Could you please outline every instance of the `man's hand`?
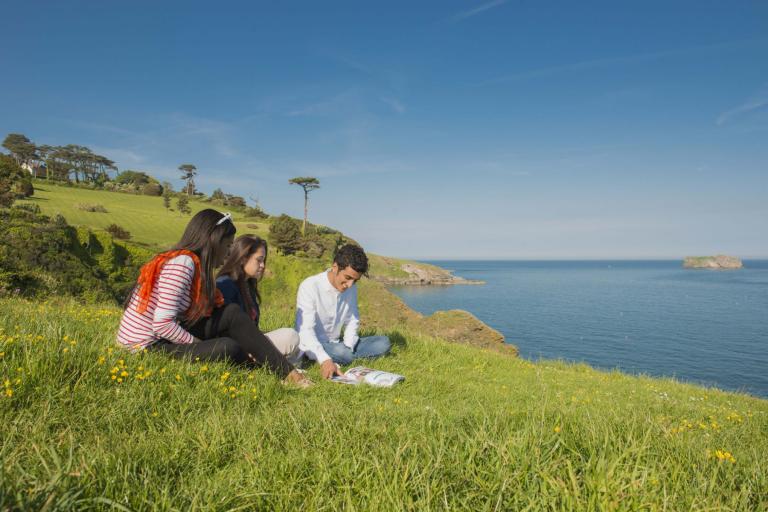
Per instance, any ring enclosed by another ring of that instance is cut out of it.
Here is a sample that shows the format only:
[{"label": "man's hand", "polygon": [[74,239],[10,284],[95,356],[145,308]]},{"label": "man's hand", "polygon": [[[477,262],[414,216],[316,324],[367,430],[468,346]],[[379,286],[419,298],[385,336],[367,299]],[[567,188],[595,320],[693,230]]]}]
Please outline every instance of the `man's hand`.
[{"label": "man's hand", "polygon": [[324,379],[329,379],[336,375],[342,375],[342,374],[338,366],[334,363],[332,359],[328,359],[321,364],[321,374]]}]

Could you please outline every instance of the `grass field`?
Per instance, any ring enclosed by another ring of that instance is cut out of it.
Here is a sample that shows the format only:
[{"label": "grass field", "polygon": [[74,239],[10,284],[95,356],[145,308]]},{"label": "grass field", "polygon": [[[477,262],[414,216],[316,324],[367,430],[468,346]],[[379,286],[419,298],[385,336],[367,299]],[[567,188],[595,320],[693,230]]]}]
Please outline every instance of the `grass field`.
[{"label": "grass field", "polygon": [[[768,401],[661,379],[643,378],[551,361],[535,363],[425,336],[410,328],[402,304],[367,305],[369,316],[391,316],[388,332],[394,343],[393,353],[372,366],[404,374],[408,379],[390,390],[322,383],[304,391],[284,386],[268,373],[193,361],[173,361],[155,354],[129,354],[113,345],[121,311],[114,305],[86,305],[60,298],[43,304],[6,298],[0,301],[0,458],[0,510],[550,510],[768,510]],[[135,240],[156,247],[167,247],[179,236],[189,218],[165,211],[159,198],[36,184],[35,202],[48,214],[62,213],[70,223],[102,228],[114,221],[132,232]],[[267,299],[261,324],[266,330],[292,324],[293,292],[302,277],[323,267],[323,262],[283,257],[270,259],[270,271],[279,274],[264,283]],[[102,203],[108,213],[89,213],[75,208],[78,203]],[[360,293],[374,297],[386,291],[368,282]],[[316,367],[309,374],[319,382]],[[205,205],[191,202],[194,211]]]},{"label": "grass field", "polygon": [[[162,198],[86,189],[56,185],[38,179],[35,183],[35,195],[19,203],[38,204],[44,214],[52,216],[58,214],[63,215],[70,225],[103,229],[114,223],[128,230],[132,236],[132,241],[162,250],[179,239],[190,217],[164,208]],[[407,260],[379,256],[371,253],[371,275],[405,278],[409,275],[398,267]],[[251,233],[264,237],[268,235],[270,220],[245,219],[235,214],[235,224],[239,233]],[[105,207],[106,213],[84,211],[77,206],[81,204],[97,204]],[[209,203],[191,200],[190,205],[193,214],[205,208],[212,207]],[[175,199],[170,206],[175,209]],[[223,211],[227,208],[217,207]]]},{"label": "grass field", "polygon": [[[545,362],[539,364],[406,333],[390,333],[396,344],[392,355],[377,362],[375,367],[405,374],[408,380],[392,389],[358,388],[323,382],[306,391],[283,386],[271,375],[215,364],[173,361],[154,354],[130,355],[114,347],[113,340],[120,313],[114,306],[85,307],[73,302],[38,304],[9,299],[0,301],[0,419],[4,426],[0,449],[0,510],[254,510],[765,510],[768,505],[768,401],[662,380],[599,372],[582,365]],[[286,325],[291,318],[266,312],[266,328]]]},{"label": "grass field", "polygon": [[[166,247],[179,239],[191,216],[164,209],[162,197],[146,196],[77,188],[51,184],[37,180],[35,184],[35,195],[19,203],[31,203],[39,205],[44,214],[51,215],[62,214],[71,225],[93,227],[101,230],[113,223],[120,225],[131,233],[133,241],[157,248]],[[241,233],[252,233],[266,236],[269,224],[266,222],[236,217],[236,226]],[[106,213],[84,211],[77,207],[81,204],[98,204],[106,207]],[[193,214],[212,205],[192,199],[189,204]],[[170,206],[175,209],[175,199]]]}]

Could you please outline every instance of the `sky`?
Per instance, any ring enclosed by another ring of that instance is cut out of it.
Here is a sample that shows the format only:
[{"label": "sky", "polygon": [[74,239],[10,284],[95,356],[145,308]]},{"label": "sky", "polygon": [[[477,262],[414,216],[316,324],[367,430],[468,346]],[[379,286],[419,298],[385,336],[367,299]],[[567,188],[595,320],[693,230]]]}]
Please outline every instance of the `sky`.
[{"label": "sky", "polygon": [[0,136],[21,132],[40,145],[80,144],[114,160],[121,170],[142,170],[181,188],[179,164],[192,162],[198,169],[197,188],[208,194],[217,188],[256,201],[269,213],[303,216],[303,191],[287,181],[296,176],[317,176],[322,187],[310,194],[310,221],[339,229],[374,253],[417,259],[639,259],[727,253],[745,258],[768,257],[768,2],[708,1],[557,2],[522,0],[451,0],[412,2],[174,2],[34,1],[4,3],[0,17]]}]

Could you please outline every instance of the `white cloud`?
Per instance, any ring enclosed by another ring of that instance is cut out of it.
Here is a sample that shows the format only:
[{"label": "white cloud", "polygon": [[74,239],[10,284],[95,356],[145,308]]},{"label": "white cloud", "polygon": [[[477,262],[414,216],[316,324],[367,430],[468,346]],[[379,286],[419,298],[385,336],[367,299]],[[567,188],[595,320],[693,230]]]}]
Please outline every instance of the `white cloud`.
[{"label": "white cloud", "polygon": [[380,100],[391,107],[396,113],[401,114],[405,113],[406,109],[403,103],[396,98],[388,97],[381,97]]},{"label": "white cloud", "polygon": [[768,106],[768,87],[761,92],[757,94],[741,105],[720,114],[717,119],[716,124],[721,126],[732,121],[751,113],[762,109]]},{"label": "white cloud", "polygon": [[468,18],[475,16],[486,11],[505,4],[508,0],[494,0],[490,2],[469,10],[463,11],[449,18],[449,22],[456,23]]}]

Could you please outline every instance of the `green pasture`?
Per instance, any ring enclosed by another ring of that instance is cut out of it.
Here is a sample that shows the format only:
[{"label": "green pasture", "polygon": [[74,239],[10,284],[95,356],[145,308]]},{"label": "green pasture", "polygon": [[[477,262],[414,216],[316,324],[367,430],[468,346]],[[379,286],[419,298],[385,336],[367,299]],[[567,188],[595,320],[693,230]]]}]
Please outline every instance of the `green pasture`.
[{"label": "green pasture", "polygon": [[[31,203],[39,205],[43,213],[52,216],[60,213],[71,225],[103,229],[114,223],[128,230],[132,236],[131,241],[158,248],[166,248],[179,239],[192,214],[206,208],[211,208],[210,204],[190,199],[191,215],[183,215],[176,211],[170,211],[164,208],[162,197],[127,194],[100,190],[94,190],[50,184],[38,179],[35,183],[35,195],[18,203]],[[244,219],[236,217],[235,223],[239,233],[251,233],[266,236],[269,224],[263,220]],[[106,213],[84,211],[77,206],[81,204],[98,204],[104,206]],[[171,208],[175,210],[177,201],[173,198]],[[225,212],[227,208],[213,207]]]},{"label": "green pasture", "polygon": [[[152,353],[131,354],[114,345],[121,310],[113,304],[83,304],[73,299],[53,298],[43,303],[14,298],[0,298],[0,510],[351,510],[505,510],[728,510],[768,510],[768,400],[660,379],[597,371],[587,366],[550,361],[533,362],[419,334],[434,331],[410,328],[403,310],[378,283],[363,283],[360,301],[366,316],[394,341],[393,353],[371,365],[406,375],[406,381],[390,389],[346,386],[320,381],[316,366],[307,369],[317,384],[309,390],[292,389],[264,371],[193,361],[177,361]],[[178,239],[189,218],[164,209],[161,198],[70,188],[37,182],[33,201],[48,215],[62,214],[69,223],[99,229],[115,222],[132,233],[134,241],[155,249],[168,246]],[[292,324],[295,288],[303,278],[326,267],[327,262],[272,253],[263,289],[265,300],[261,327],[267,330]],[[373,256],[373,271],[396,277],[402,260]],[[269,224],[237,219],[238,231],[266,234]],[[80,203],[102,204],[108,213],[84,212],[75,206]],[[190,202],[194,212],[207,204]]]},{"label": "green pasture", "polygon": [[[120,312],[115,306],[83,306],[71,300],[39,304],[9,298],[0,302],[0,417],[4,429],[0,441],[0,510],[671,510],[765,510],[768,505],[768,401],[670,381],[633,376],[556,362],[532,362],[393,330],[394,353],[376,362],[375,367],[404,374],[408,380],[388,390],[320,382],[310,390],[293,389],[261,370],[250,371],[221,364],[175,361],[153,353],[129,354],[113,345]],[[264,321],[267,329],[290,324],[290,315],[266,309]],[[316,367],[309,374],[318,382]]]}]

